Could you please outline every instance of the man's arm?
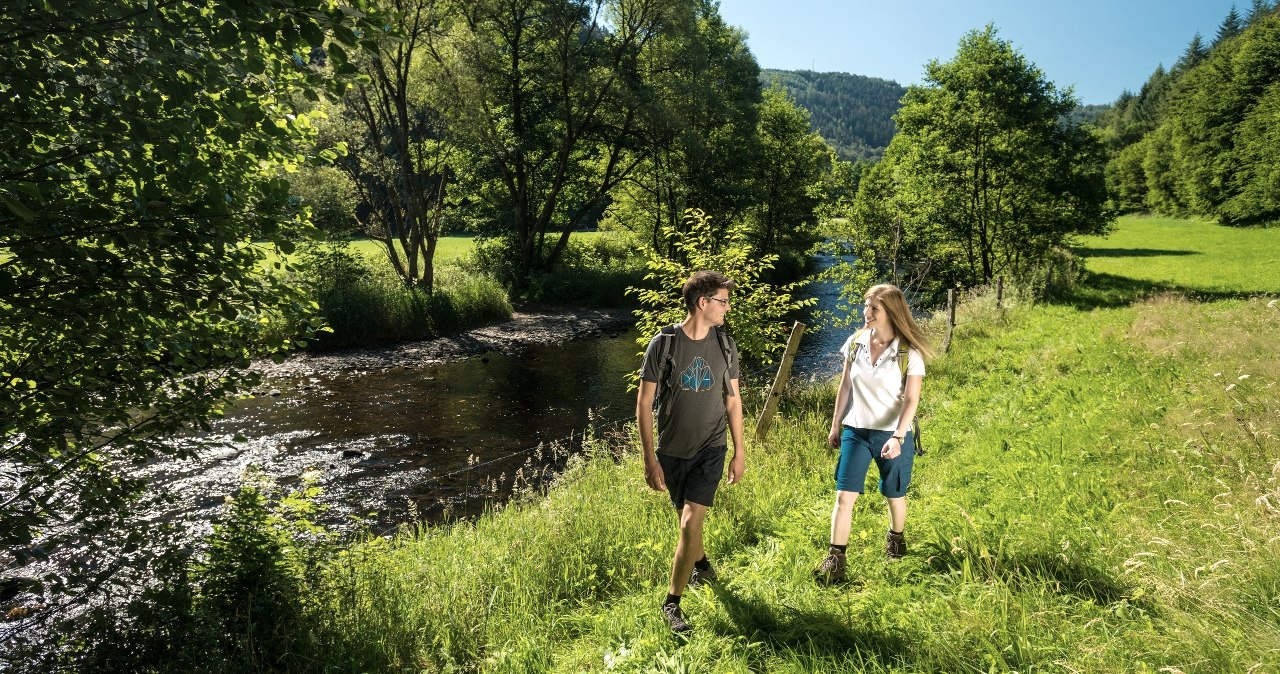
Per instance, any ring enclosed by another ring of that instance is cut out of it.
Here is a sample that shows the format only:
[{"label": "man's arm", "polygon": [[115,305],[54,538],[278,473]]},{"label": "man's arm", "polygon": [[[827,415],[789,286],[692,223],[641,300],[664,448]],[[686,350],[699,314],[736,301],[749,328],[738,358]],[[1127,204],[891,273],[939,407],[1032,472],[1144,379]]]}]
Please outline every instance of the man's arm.
[{"label": "man's arm", "polygon": [[739,379],[735,378],[730,380],[731,393],[726,400],[726,407],[729,428],[734,446],[734,453],[729,467],[728,484],[735,484],[741,480],[745,472],[745,449],[743,429],[743,409],[739,386]]},{"label": "man's arm", "polygon": [[656,458],[653,429],[653,404],[657,387],[657,383],[641,379],[638,392],[636,407],[636,417],[642,448],[642,457],[646,481],[652,489],[662,491],[666,489],[663,471]]}]

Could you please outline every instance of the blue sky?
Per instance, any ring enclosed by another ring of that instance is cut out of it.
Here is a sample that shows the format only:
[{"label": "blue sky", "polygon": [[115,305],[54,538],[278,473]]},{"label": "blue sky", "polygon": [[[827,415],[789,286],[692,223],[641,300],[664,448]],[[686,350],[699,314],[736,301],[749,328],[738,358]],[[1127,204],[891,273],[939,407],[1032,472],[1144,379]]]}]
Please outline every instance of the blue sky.
[{"label": "blue sky", "polygon": [[1138,90],[1158,64],[1172,66],[1197,31],[1210,41],[1233,4],[1244,18],[1252,2],[1225,0],[903,0],[721,0],[720,12],[727,22],[746,30],[750,47],[762,68],[838,71],[894,80],[904,85],[919,83],[928,59],[948,60],[954,55],[959,39],[968,31],[994,22],[1002,38],[1010,41],[1060,87],[1074,85],[1077,98],[1084,103],[1109,103],[1125,89]]}]

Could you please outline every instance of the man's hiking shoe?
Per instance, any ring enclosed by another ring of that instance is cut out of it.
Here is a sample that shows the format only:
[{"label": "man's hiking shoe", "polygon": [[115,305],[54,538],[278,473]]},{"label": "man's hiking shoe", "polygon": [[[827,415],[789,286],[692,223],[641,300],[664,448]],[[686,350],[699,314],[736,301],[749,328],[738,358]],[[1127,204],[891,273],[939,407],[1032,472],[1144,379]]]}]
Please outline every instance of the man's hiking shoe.
[{"label": "man's hiking shoe", "polygon": [[904,532],[894,532],[891,530],[887,533],[886,540],[886,556],[889,561],[897,561],[902,559],[906,551],[906,544]]},{"label": "man's hiking shoe", "polygon": [[832,549],[819,566],[814,570],[814,574],[818,582],[830,585],[844,580],[846,568],[846,553]]},{"label": "man's hiking shoe", "polygon": [[672,632],[676,634],[683,634],[688,633],[692,628],[684,619],[679,604],[671,603],[662,605],[662,611]]},{"label": "man's hiking shoe", "polygon": [[695,565],[692,571],[688,585],[691,588],[700,586],[704,584],[713,583],[718,580],[718,575],[714,569],[708,564],[707,569],[700,569]]}]

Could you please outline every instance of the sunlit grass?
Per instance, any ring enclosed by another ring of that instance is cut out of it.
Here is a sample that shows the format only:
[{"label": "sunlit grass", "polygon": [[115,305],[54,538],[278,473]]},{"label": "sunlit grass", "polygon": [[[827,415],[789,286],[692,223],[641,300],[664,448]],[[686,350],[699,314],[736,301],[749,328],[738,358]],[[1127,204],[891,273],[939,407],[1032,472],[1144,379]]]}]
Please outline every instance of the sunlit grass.
[{"label": "sunlit grass", "polygon": [[1244,228],[1228,227],[1201,220],[1146,216],[1126,216],[1119,219],[1117,230],[1108,237],[1091,237],[1084,239],[1081,254],[1088,259],[1088,267],[1091,271],[1199,291],[1215,292],[1280,294],[1280,228]]},{"label": "sunlit grass", "polygon": [[[883,502],[872,494],[857,506],[849,557],[854,581],[838,588],[818,588],[810,574],[825,545],[833,456],[822,444],[833,396],[829,384],[791,391],[768,441],[750,444],[748,480],[724,491],[707,525],[708,547],[724,578],[720,587],[693,591],[684,604],[698,631],[687,644],[671,639],[658,613],[676,528],[664,496],[647,491],[631,439],[603,444],[626,455],[619,466],[602,454],[577,466],[547,498],[525,501],[472,523],[357,548],[328,595],[334,650],[356,667],[477,668],[496,671],[985,671],[1170,672],[1273,671],[1280,661],[1280,457],[1280,362],[1270,345],[1280,330],[1280,304],[1265,298],[1196,302],[1175,294],[1143,296],[1149,287],[1119,285],[1129,300],[1113,308],[1081,309],[1072,304],[1018,305],[1000,311],[984,296],[962,304],[953,350],[931,364],[922,410],[931,453],[919,461],[912,490],[909,558],[896,566],[882,562]],[[1276,232],[1168,222],[1201,269],[1222,270],[1210,281],[1177,266],[1156,274],[1148,257],[1091,257],[1088,268],[1195,289],[1238,292],[1280,289],[1272,270],[1262,269]],[[1126,219],[1114,240],[1089,243],[1092,250],[1174,247],[1154,222]]]}]

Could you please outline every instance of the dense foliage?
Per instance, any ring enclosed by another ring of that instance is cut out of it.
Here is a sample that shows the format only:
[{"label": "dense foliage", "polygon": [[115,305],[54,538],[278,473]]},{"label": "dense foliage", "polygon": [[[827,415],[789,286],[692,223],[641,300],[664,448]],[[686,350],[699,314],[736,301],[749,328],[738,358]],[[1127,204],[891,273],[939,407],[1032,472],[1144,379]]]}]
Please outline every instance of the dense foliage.
[{"label": "dense foliage", "polygon": [[1137,94],[1125,93],[1098,123],[1113,153],[1107,168],[1107,183],[1118,208],[1129,211],[1147,210],[1165,214],[1206,216],[1227,224],[1269,223],[1280,218],[1280,128],[1275,122],[1280,106],[1280,12],[1264,0],[1257,1],[1244,20],[1232,9],[1209,46],[1197,34],[1177,63],[1167,70],[1160,66]]},{"label": "dense foliage", "polygon": [[643,304],[637,311],[640,335],[636,340],[643,348],[661,328],[683,321],[687,313],[681,292],[684,282],[696,271],[711,269],[725,274],[737,284],[731,296],[732,309],[726,319],[726,326],[736,342],[742,358],[747,363],[772,364],[774,355],[784,347],[788,327],[784,318],[796,309],[813,304],[815,299],[795,300],[801,284],[797,283],[775,288],[763,280],[778,259],[776,255],[759,252],[750,242],[747,227],[742,223],[731,224],[723,234],[713,227],[709,216],[693,208],[685,214],[688,221],[682,230],[665,227],[663,233],[681,254],[678,261],[656,254],[650,256],[646,279],[652,282],[652,287],[629,289]]},{"label": "dense foliage", "polygon": [[659,37],[660,49],[644,69],[660,105],[653,110],[659,122],[645,147],[635,148],[642,160],[613,193],[600,227],[626,231],[649,244],[649,250],[671,257],[677,256],[671,240],[663,237],[663,229],[684,230],[686,209],[697,208],[718,215],[716,227],[739,220],[760,200],[752,182],[762,149],[757,132],[761,99],[758,66],[742,31],[726,24],[713,3],[693,2],[691,16]]},{"label": "dense foliage", "polygon": [[892,81],[838,72],[826,73],[764,69],[759,77],[767,85],[776,82],[785,88],[797,102],[811,114],[813,128],[834,147],[841,158],[847,161],[879,158],[896,132],[892,117],[897,111],[906,88]]},{"label": "dense foliage", "polygon": [[301,292],[261,269],[266,250],[288,251],[305,221],[291,205],[284,175],[297,167],[296,143],[310,128],[294,101],[341,89],[347,69],[325,77],[299,56],[323,47],[328,35],[356,50],[359,12],[326,0],[271,0],[256,3],[188,2],[42,2],[15,0],[0,7],[0,114],[7,139],[0,147],[0,559],[7,571],[35,558],[58,554],[68,542],[84,546],[75,563],[38,580],[49,590],[79,589],[102,580],[118,567],[94,557],[94,532],[110,531],[126,553],[141,544],[146,532],[121,509],[142,486],[125,468],[167,454],[189,452],[163,441],[178,429],[207,425],[229,395],[253,378],[246,369],[251,355],[293,347],[296,326],[312,309]]},{"label": "dense foliage", "polygon": [[953,61],[928,63],[924,85],[909,88],[896,119],[900,129],[880,162],[861,181],[844,236],[858,261],[848,287],[855,306],[863,288],[882,277],[920,293],[923,302],[936,301],[948,287],[969,287],[993,281],[997,276],[1022,276],[1044,265],[1056,248],[1077,234],[1102,232],[1111,220],[1104,209],[1103,148],[1089,131],[1064,119],[1077,103],[1045,78],[1038,69],[991,27],[966,34]]},{"label": "dense foliage", "polygon": [[[382,241],[395,273],[408,283],[431,291],[435,242],[442,231],[465,231],[485,238],[484,255],[515,298],[543,299],[544,280],[564,271],[571,232],[596,227],[626,231],[668,257],[678,254],[660,234],[664,226],[680,230],[688,207],[717,213],[716,227],[747,219],[758,245],[785,258],[779,275],[794,278],[800,271],[820,205],[832,191],[852,192],[859,172],[834,160],[821,137],[791,123],[804,113],[791,97],[762,97],[760,71],[741,30],[726,24],[713,0],[540,0],[468,2],[453,0],[376,0],[388,22],[364,36],[367,49],[340,61],[364,78],[338,105],[321,105],[309,118],[320,131],[313,153],[337,165],[350,179],[340,184],[325,166],[306,166],[295,175],[296,193],[327,225],[357,222],[365,234]],[[336,218],[316,188],[326,185],[356,191],[348,218]]]}]

